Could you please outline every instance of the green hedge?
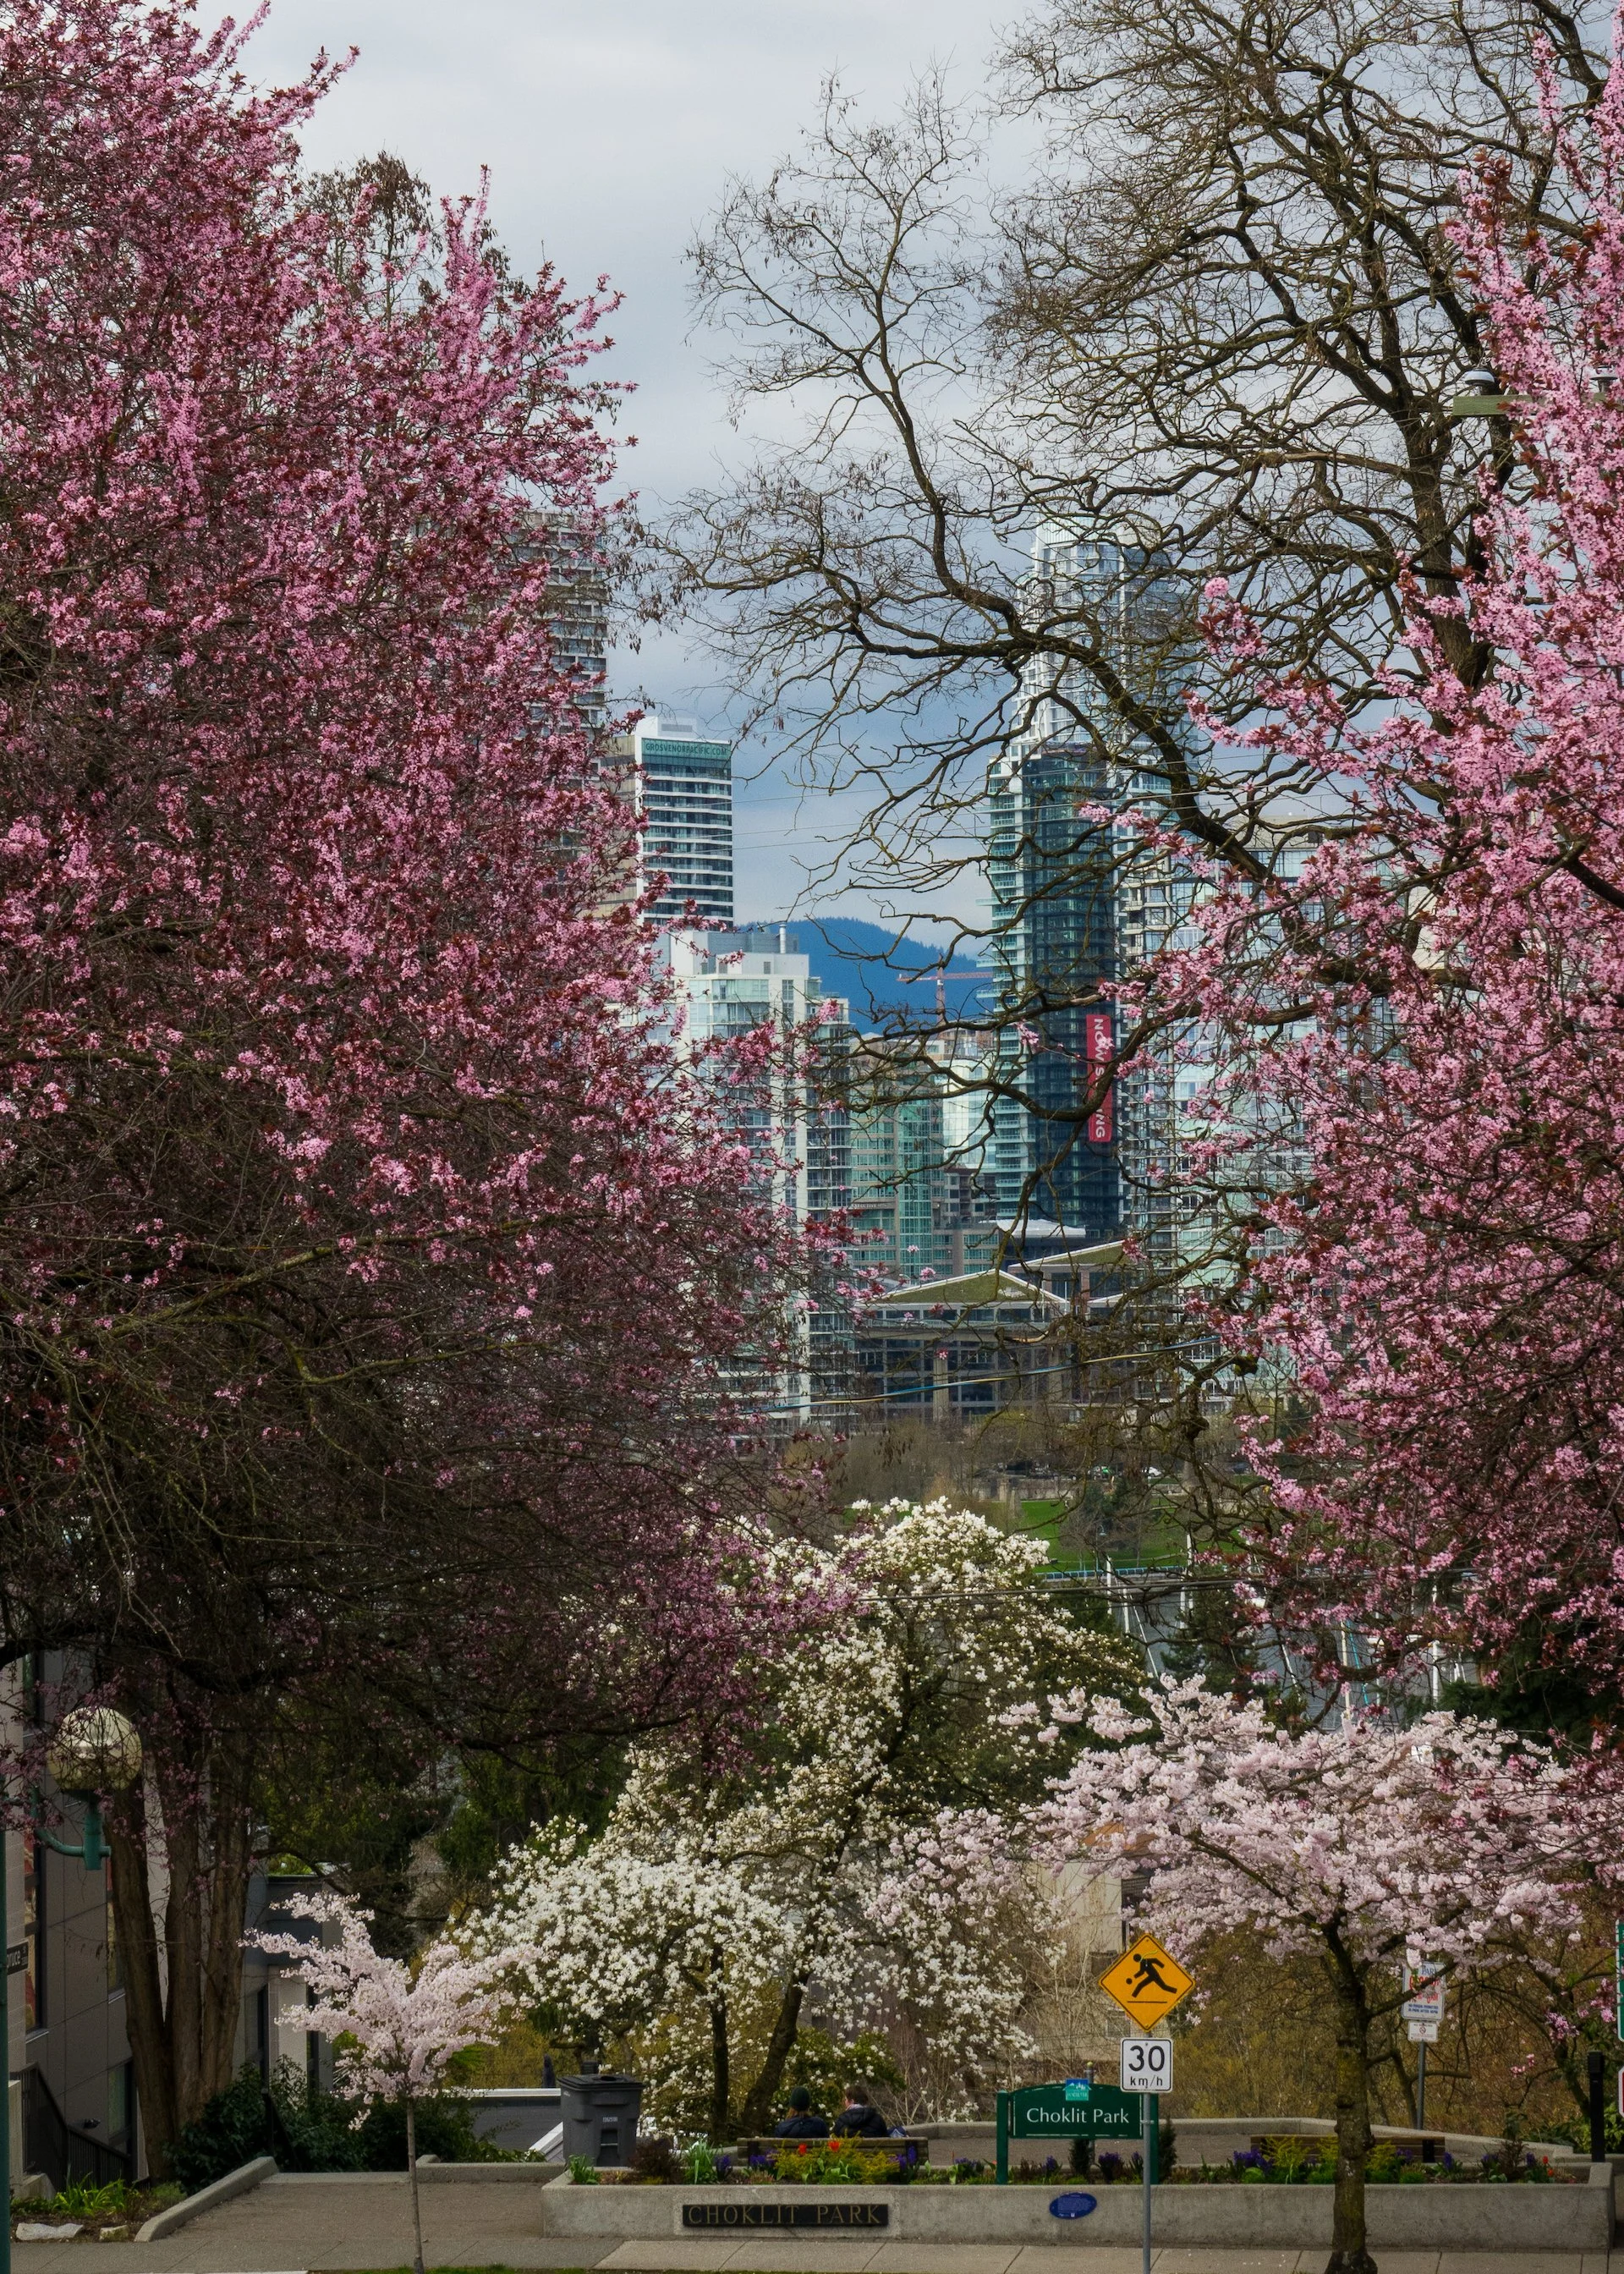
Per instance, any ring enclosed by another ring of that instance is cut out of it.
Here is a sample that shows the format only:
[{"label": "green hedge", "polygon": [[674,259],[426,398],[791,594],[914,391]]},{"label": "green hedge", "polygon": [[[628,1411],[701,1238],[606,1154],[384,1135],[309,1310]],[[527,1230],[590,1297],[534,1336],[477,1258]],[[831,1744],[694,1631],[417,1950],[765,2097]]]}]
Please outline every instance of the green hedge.
[{"label": "green hedge", "polygon": [[[312,2090],[293,2063],[282,2062],[266,2083],[255,2065],[246,2065],[230,2086],[213,2097],[170,2150],[174,2174],[191,2194],[259,2156],[271,2155],[286,2172],[402,2171],[407,2165],[404,2104],[379,2102],[367,2105]],[[416,2118],[417,2151],[452,2162],[506,2160],[505,2153],[476,2136],[468,2104],[454,2095],[419,2102]]]}]

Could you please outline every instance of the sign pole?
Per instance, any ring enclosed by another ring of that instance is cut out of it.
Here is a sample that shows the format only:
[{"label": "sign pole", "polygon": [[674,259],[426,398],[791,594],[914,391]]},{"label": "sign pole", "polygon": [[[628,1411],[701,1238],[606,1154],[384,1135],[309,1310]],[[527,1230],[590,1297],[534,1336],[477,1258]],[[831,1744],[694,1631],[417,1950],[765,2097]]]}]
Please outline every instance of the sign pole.
[{"label": "sign pole", "polygon": [[1142,2095],[1144,2112],[1143,2173],[1143,2241],[1142,2274],[1151,2274],[1153,2168],[1152,2160],[1154,2151],[1154,2137],[1158,2097],[1147,2091]]},{"label": "sign pole", "polygon": [[1425,2105],[1428,2045],[1424,2038],[1417,2046],[1417,2129],[1424,2131],[1425,2127]]},{"label": "sign pole", "polygon": [[4,2120],[0,2124],[0,2274],[11,2274],[11,2186],[14,2176],[11,2168],[10,1966],[9,1921],[7,1909],[11,1833],[0,1811],[0,2047],[4,2047],[4,2058],[0,2059],[0,2075],[5,2085]]},{"label": "sign pole", "polygon": [[1170,2041],[1150,2039],[1149,2032],[1171,2012],[1194,1985],[1192,1977],[1153,1935],[1143,1933],[1107,1970],[1097,1985],[1116,2002],[1145,2037],[1121,2040],[1121,2086],[1124,2091],[1136,2084],[1141,2090],[1143,2210],[1143,2274],[1151,2274],[1153,2189],[1157,2180],[1160,2093],[1173,2088],[1173,2049]]},{"label": "sign pole", "polygon": [[1000,2090],[996,2097],[996,2183],[1001,2186],[1008,2184],[1009,2095]]}]

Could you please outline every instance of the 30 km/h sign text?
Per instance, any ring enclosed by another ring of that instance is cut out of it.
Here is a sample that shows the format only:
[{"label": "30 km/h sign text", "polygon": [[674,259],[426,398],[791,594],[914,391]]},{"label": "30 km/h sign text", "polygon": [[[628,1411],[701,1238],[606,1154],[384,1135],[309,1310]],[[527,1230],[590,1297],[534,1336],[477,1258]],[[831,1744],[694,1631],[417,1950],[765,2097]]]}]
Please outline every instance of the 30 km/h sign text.
[{"label": "30 km/h sign text", "polygon": [[1173,2046],[1169,2040],[1143,2037],[1124,2039],[1120,2042],[1120,2088],[1124,2092],[1165,2094],[1173,2090]]}]

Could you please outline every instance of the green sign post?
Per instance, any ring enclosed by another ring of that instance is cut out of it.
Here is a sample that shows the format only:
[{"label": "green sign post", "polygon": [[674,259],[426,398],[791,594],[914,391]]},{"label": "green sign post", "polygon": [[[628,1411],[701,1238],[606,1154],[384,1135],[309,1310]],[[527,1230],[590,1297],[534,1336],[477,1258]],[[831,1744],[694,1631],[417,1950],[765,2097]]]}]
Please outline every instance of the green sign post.
[{"label": "green sign post", "polygon": [[1021,2089],[996,2095],[996,2183],[1009,2183],[1009,2141],[1084,2137],[1137,2140],[1144,2126],[1144,2096],[1080,2079]]}]

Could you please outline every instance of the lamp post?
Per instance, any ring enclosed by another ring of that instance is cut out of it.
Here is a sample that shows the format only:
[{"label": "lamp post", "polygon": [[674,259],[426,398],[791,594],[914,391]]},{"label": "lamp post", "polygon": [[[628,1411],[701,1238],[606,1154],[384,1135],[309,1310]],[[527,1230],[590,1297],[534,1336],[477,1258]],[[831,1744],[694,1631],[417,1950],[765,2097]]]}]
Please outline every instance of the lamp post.
[{"label": "lamp post", "polygon": [[[58,1854],[82,1861],[87,1871],[102,1869],[107,1851],[99,1795],[127,1788],[140,1774],[142,1755],[139,1734],[124,1716],[108,1707],[79,1707],[65,1714],[46,1753],[47,1766],[59,1789],[84,1803],[83,1837],[77,1842],[65,1841],[36,1826],[36,1837]],[[4,2120],[0,2126],[0,2274],[11,2274],[11,2071],[10,1961],[8,1904],[9,1856],[4,1831],[0,1828],[0,1946],[7,1962],[0,1975],[0,2038],[7,2086]]]}]

